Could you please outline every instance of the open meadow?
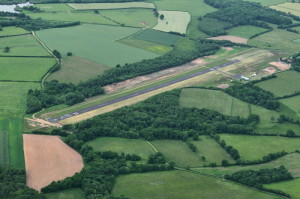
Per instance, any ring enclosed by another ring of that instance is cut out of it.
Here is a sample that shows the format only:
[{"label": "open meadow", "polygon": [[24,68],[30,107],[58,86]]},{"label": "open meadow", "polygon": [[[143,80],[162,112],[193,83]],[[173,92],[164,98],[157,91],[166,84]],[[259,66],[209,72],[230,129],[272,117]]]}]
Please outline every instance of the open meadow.
[{"label": "open meadow", "polygon": [[61,191],[49,193],[45,194],[46,199],[85,199],[85,195],[82,189],[76,188],[72,188],[74,189],[68,189]]},{"label": "open meadow", "polygon": [[260,33],[264,31],[266,31],[266,29],[254,26],[249,25],[245,25],[243,26],[239,26],[228,30],[228,34],[231,35],[240,37],[244,38],[248,38],[248,39],[252,36],[256,34]]},{"label": "open meadow", "polygon": [[44,74],[45,74],[56,64],[56,60],[53,58],[49,58],[27,57],[18,58],[12,57],[0,57],[0,69],[1,71],[5,71],[5,73],[1,72],[0,75],[0,80],[26,81],[41,81],[42,78]]},{"label": "open meadow", "polygon": [[60,70],[57,71],[53,73],[51,73],[51,75],[47,77],[47,81],[55,80],[59,80],[60,82],[73,83],[78,83],[81,81],[85,81],[98,75],[102,74],[104,71],[109,69],[110,67],[85,59],[81,57],[75,56],[67,56],[69,57],[64,57],[61,66]]},{"label": "open meadow", "polygon": [[131,35],[139,30],[135,28],[118,27],[112,26],[90,25],[84,24],[86,25],[75,26],[77,27],[64,28],[41,30],[36,33],[39,38],[43,40],[50,49],[57,49],[64,57],[68,52],[72,52],[74,56],[79,56],[86,59],[102,64],[109,66],[114,67],[118,64],[122,65],[126,63],[133,63],[145,59],[153,58],[157,56],[156,54],[152,53],[129,46],[119,43],[115,42],[115,41]]},{"label": "open meadow", "polygon": [[127,139],[123,138],[105,137],[100,137],[102,138],[97,138],[91,141],[87,142],[87,144],[93,147],[94,151],[101,151],[99,152],[107,151],[111,151],[120,153],[124,152],[126,154],[135,154],[141,156],[142,160],[147,160],[149,156],[149,155],[154,153],[154,150],[149,145],[146,141],[139,139]]},{"label": "open meadow", "polygon": [[267,163],[255,165],[234,166],[224,167],[208,168],[210,167],[202,168],[194,168],[191,170],[211,175],[218,177],[222,177],[222,178],[227,174],[231,174],[238,171],[245,170],[257,170],[271,168],[277,168],[283,165],[291,173],[294,178],[299,178],[300,176],[300,154],[298,153],[291,153],[287,155]]},{"label": "open meadow", "polygon": [[299,82],[300,74],[299,72],[294,71],[290,70],[292,71],[287,71],[276,74],[277,78],[270,79],[270,80],[263,81],[256,84],[255,85],[267,91],[273,92],[272,93],[276,96],[281,97],[287,95],[293,94],[300,91],[300,86]]},{"label": "open meadow", "polygon": [[239,151],[242,160],[259,160],[270,153],[274,153],[284,151],[289,152],[293,152],[300,149],[300,138],[291,138],[275,136],[259,136],[243,135],[239,135],[221,134],[220,139],[224,140],[228,146],[232,146]]},{"label": "open meadow", "polygon": [[294,14],[292,15],[300,16],[300,3],[285,3],[281,4],[272,6],[269,6],[273,9],[284,12]]},{"label": "open meadow", "polygon": [[254,190],[231,182],[200,175],[197,175],[183,171],[169,171],[167,172],[154,172],[139,174],[124,175],[117,178],[117,182],[112,193],[114,196],[118,196],[122,194],[133,199],[137,199],[141,198],[146,199],[180,199],[184,198],[195,199],[215,199],[219,198],[226,199],[251,199],[255,198],[264,199],[279,199],[279,196],[271,195]]},{"label": "open meadow", "polygon": [[162,18],[158,17],[157,22],[158,20],[158,23],[153,29],[166,32],[175,32],[183,34],[186,34],[186,31],[191,18],[190,14],[188,12],[172,11],[159,11],[160,16],[165,16]]},{"label": "open meadow", "polygon": [[293,180],[281,182],[270,184],[264,185],[264,187],[277,190],[280,190],[286,193],[290,194],[291,198],[294,199],[300,199],[300,178],[298,178]]},{"label": "open meadow", "polygon": [[288,107],[293,110],[297,113],[298,117],[300,117],[300,96],[295,96],[293,97],[282,99],[279,101]]},{"label": "open meadow", "polygon": [[[31,35],[14,36],[12,37],[0,38],[0,55],[3,56],[51,56],[34,37],[30,34]],[[9,52],[4,52],[5,47],[9,47]]]},{"label": "open meadow", "polygon": [[76,10],[89,10],[89,9],[94,10],[98,10],[105,9],[103,10],[112,9],[116,9],[135,8],[146,8],[151,9],[155,8],[154,4],[153,3],[141,2],[126,2],[124,3],[85,3],[87,4],[81,3],[72,3],[68,4],[68,5]]},{"label": "open meadow", "polygon": [[3,29],[4,30],[0,31],[0,37],[10,36],[14,35],[29,34],[30,32],[22,28],[16,27],[10,26],[12,27],[3,27]]}]

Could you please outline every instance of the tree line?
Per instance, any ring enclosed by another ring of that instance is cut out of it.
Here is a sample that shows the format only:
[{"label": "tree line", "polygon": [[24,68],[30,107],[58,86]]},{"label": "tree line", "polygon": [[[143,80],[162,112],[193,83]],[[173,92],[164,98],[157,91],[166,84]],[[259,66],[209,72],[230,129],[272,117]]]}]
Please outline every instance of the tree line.
[{"label": "tree line", "polygon": [[172,67],[178,66],[186,63],[196,58],[213,54],[223,46],[227,46],[228,47],[237,45],[244,46],[247,45],[237,44],[227,41],[218,41],[199,39],[194,41],[196,48],[194,51],[186,51],[175,48],[174,50],[159,57],[153,59],[143,60],[136,63],[128,64],[105,71],[103,74],[89,80],[80,83],[76,85],[74,84],[59,83],[58,81],[51,81],[46,83],[44,88],[42,91],[38,90],[30,90],[28,93],[27,113],[32,113],[41,110],[41,109],[64,103],[70,105],[84,101],[84,99],[97,95],[103,94],[104,90],[100,87],[110,84],[118,82],[135,77],[140,75],[144,75]]},{"label": "tree line", "polygon": [[267,24],[270,23],[275,24],[281,26],[291,25],[293,23],[290,17],[298,20],[299,17],[274,10],[268,7],[264,7],[259,3],[243,1],[239,0],[204,0],[204,2],[213,7],[218,9],[217,11],[210,13],[206,14],[203,18],[199,18],[199,29],[207,34],[211,36],[215,36],[227,34],[227,30],[231,28],[243,25],[251,25],[260,27],[272,30],[272,27]]}]

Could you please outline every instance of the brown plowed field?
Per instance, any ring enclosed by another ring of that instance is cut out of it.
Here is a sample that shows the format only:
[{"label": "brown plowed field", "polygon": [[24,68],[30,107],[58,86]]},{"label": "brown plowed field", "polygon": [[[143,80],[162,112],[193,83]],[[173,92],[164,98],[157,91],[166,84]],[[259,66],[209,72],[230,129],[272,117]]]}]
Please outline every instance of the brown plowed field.
[{"label": "brown plowed field", "polygon": [[61,180],[73,175],[77,172],[81,171],[83,167],[83,161],[81,156],[74,150],[67,145],[56,136],[38,135],[23,134],[26,171],[27,179],[26,185],[39,191],[39,190],[49,184],[53,181]]},{"label": "brown plowed field", "polygon": [[229,35],[223,35],[225,36],[211,37],[207,39],[218,40],[226,40],[237,43],[247,44],[248,40],[248,39],[240,37]]}]

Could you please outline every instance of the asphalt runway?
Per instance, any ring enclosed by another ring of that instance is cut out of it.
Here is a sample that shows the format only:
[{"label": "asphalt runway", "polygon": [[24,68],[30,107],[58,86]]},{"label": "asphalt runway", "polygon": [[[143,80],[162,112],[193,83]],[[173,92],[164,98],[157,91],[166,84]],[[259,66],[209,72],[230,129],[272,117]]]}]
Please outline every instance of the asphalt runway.
[{"label": "asphalt runway", "polygon": [[183,81],[208,73],[233,64],[240,62],[239,60],[235,60],[228,62],[209,69],[202,71],[189,75],[161,84],[147,89],[130,94],[122,97],[111,100],[108,101],[91,107],[79,110],[78,111],[63,115],[58,117],[46,119],[50,122],[56,123],[62,120],[79,115],[97,109],[114,104],[115,103],[123,101],[149,92],[154,91],[158,89],[166,87],[179,82]]}]

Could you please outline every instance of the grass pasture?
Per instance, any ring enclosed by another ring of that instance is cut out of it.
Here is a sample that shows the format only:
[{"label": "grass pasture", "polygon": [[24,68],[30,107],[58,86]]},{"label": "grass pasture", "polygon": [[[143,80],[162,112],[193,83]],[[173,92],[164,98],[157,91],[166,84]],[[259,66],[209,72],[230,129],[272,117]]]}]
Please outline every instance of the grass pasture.
[{"label": "grass pasture", "polygon": [[9,154],[8,139],[8,135],[7,124],[6,120],[2,119],[0,121],[0,154],[0,165],[1,167],[5,167],[9,166]]},{"label": "grass pasture", "polygon": [[276,10],[283,12],[290,13],[297,16],[300,16],[300,3],[284,3],[282,4],[271,6],[270,7]]},{"label": "grass pasture", "polygon": [[294,199],[300,199],[300,178],[296,179],[295,179],[288,181],[281,182],[275,183],[264,185],[265,188],[273,189],[278,190],[280,190],[286,193],[290,194],[291,198]]},{"label": "grass pasture", "polygon": [[256,136],[242,135],[238,135],[220,134],[220,138],[225,141],[227,145],[232,146],[239,151],[242,160],[256,160],[261,159],[270,153],[281,152],[279,151],[293,152],[300,149],[300,138],[292,138],[272,136]]},{"label": "grass pasture", "polygon": [[22,28],[11,26],[7,27],[3,27],[3,29],[4,30],[0,31],[0,37],[10,36],[14,35],[29,34],[30,32]]},{"label": "grass pasture", "polygon": [[73,56],[69,57],[65,57],[61,66],[60,70],[53,73],[47,78],[47,81],[53,80],[55,79],[61,81],[59,82],[74,83],[79,83],[80,81],[84,81],[97,76],[97,75],[102,74],[105,70],[109,69],[109,67],[77,56]]},{"label": "grass pasture", "polygon": [[[0,55],[3,56],[50,56],[50,55],[35,38],[31,35],[24,35],[20,36],[16,36],[3,38],[0,38]],[[9,47],[10,51],[7,53],[3,52],[3,51],[5,47]]]},{"label": "grass pasture", "polygon": [[288,107],[292,110],[294,110],[300,118],[300,96],[294,96],[294,97],[282,99],[279,101]]},{"label": "grass pasture", "polygon": [[101,15],[126,26],[137,27],[146,27],[150,28],[154,27],[157,23],[157,20],[153,13],[154,12],[150,9],[121,9],[117,10],[101,10],[100,13]]},{"label": "grass pasture", "polygon": [[[54,4],[35,4],[35,7],[37,7],[41,9],[46,12],[58,12],[73,11],[74,9],[66,4],[60,3],[56,3]],[[26,10],[25,12],[27,12]]]},{"label": "grass pasture", "polygon": [[180,105],[183,107],[195,107],[200,109],[205,108],[209,109],[214,110],[223,114],[231,116],[235,116],[248,117],[249,113],[249,106],[248,104],[230,96],[222,91],[204,89],[188,88],[182,90],[180,98]]},{"label": "grass pasture", "polygon": [[279,199],[280,197],[263,193],[231,182],[186,172],[182,171],[168,171],[166,172],[154,172],[139,174],[124,175],[117,178],[117,182],[112,193],[114,196],[118,196],[122,194],[133,199],[137,199],[141,198],[146,199],[180,199],[184,198],[193,199],[215,199],[219,198],[226,199],[251,199],[255,198],[264,199]]},{"label": "grass pasture", "polygon": [[89,60],[95,62],[109,66],[114,67],[118,64],[133,63],[144,59],[148,59],[153,58],[157,56],[156,54],[152,53],[129,46],[120,43],[114,42],[125,37],[127,37],[138,31],[140,29],[133,28],[119,27],[113,26],[91,25],[85,24],[80,26],[65,28],[51,29],[43,30],[36,32],[37,36],[44,41],[47,46],[51,49],[56,49],[64,55],[68,52],[72,52],[74,56],[79,56]]},{"label": "grass pasture", "polygon": [[260,3],[264,6],[267,6],[279,4],[291,1],[289,0],[246,0],[252,2]]},{"label": "grass pasture", "polygon": [[68,4],[68,5],[76,10],[100,10],[105,9],[103,10],[112,9],[116,9],[135,8],[143,8],[154,9],[155,7],[153,3],[141,2],[128,2],[124,3],[72,3]]},{"label": "grass pasture", "polygon": [[234,166],[226,167],[208,168],[210,167],[204,168],[193,168],[192,170],[202,173],[208,174],[211,175],[218,177],[222,177],[222,178],[227,174],[231,174],[238,171],[245,170],[255,170],[271,168],[277,168],[281,166],[285,166],[295,179],[300,177],[300,164],[299,166],[300,160],[300,154],[298,153],[291,153],[276,160],[263,164],[244,166]]},{"label": "grass pasture", "polygon": [[172,50],[173,48],[169,46],[153,42],[143,40],[139,39],[134,39],[133,37],[129,37],[118,41],[119,42],[123,44],[124,44],[137,48],[144,50],[146,50],[153,53],[160,55],[162,55]]},{"label": "grass pasture", "polygon": [[176,44],[178,40],[182,38],[181,36],[176,35],[159,31],[150,29],[145,29],[147,30],[143,30],[133,35],[133,38],[157,43],[165,45],[172,46]]},{"label": "grass pasture", "polygon": [[55,65],[56,61],[56,60],[52,58],[48,58],[26,57],[19,58],[11,57],[0,57],[0,70],[6,72],[1,72],[0,75],[0,80],[4,80],[25,81],[40,81],[44,74],[46,74],[49,69]]},{"label": "grass pasture", "polygon": [[266,31],[266,29],[254,26],[248,25],[243,25],[245,26],[240,26],[230,29],[228,32],[229,35],[237,36],[239,37],[246,38],[250,39],[249,38],[252,36],[256,34],[261,32]]},{"label": "grass pasture", "polygon": [[159,11],[159,14],[164,16],[164,18],[162,19],[158,18],[158,24],[153,28],[156,30],[167,32],[177,32],[182,34],[186,34],[186,31],[191,18],[190,14],[188,12],[172,11]]},{"label": "grass pasture", "polygon": [[154,153],[154,151],[149,144],[144,141],[145,140],[137,139],[130,139],[111,137],[100,137],[88,142],[87,144],[93,147],[95,152],[96,151],[112,151],[120,153],[124,152],[126,154],[136,154],[142,157],[143,160],[147,160],[149,155],[153,153]]},{"label": "grass pasture", "polygon": [[82,189],[76,188],[72,188],[74,189],[68,189],[61,191],[49,193],[45,194],[46,199],[85,199],[85,195]]},{"label": "grass pasture", "polygon": [[254,85],[258,86],[263,89],[271,92],[276,96],[280,97],[285,95],[289,95],[294,93],[300,91],[300,86],[299,81],[300,77],[300,73],[295,71],[289,70],[291,71],[287,71],[276,74],[277,76],[277,78],[275,78],[265,81],[260,82]]}]

